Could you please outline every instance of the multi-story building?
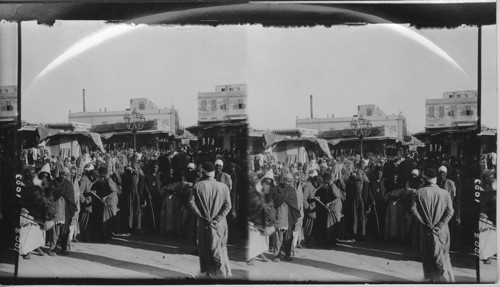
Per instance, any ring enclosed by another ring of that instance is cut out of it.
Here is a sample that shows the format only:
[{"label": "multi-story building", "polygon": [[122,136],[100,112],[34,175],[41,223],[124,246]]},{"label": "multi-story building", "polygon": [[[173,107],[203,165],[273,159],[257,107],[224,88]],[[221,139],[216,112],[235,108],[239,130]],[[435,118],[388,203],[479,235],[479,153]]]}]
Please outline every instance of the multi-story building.
[{"label": "multi-story building", "polygon": [[179,119],[178,112],[174,107],[161,109],[155,104],[147,98],[135,98],[130,100],[130,105],[129,109],[118,111],[107,111],[107,108],[102,111],[90,112],[84,111],[86,112],[69,113],[69,121],[91,124],[93,126],[119,123],[123,123],[125,113],[129,113],[135,109],[138,112],[144,115],[146,121],[151,120],[158,120],[162,126],[166,126],[169,131],[173,134],[175,134],[179,128]]},{"label": "multi-story building", "polygon": [[334,117],[333,113],[331,117],[327,116],[327,118],[318,118],[296,119],[296,127],[301,128],[314,129],[320,132],[333,131],[349,129],[351,121],[361,116],[370,121],[373,127],[380,127],[385,126],[385,129],[389,129],[396,133],[398,140],[404,140],[404,137],[407,136],[407,129],[406,118],[401,113],[397,115],[386,115],[384,111],[375,105],[371,104],[366,105],[359,105],[357,115],[350,117]]},{"label": "multi-story building", "polygon": [[199,143],[203,146],[209,146],[230,149],[245,150],[248,148],[247,115],[246,105],[247,97],[247,88],[246,84],[234,84],[230,85],[217,85],[214,92],[202,92],[198,93],[198,124],[187,128],[187,130],[199,138]]},{"label": "multi-story building", "polygon": [[[485,137],[482,132],[478,134],[478,129],[477,122],[478,118],[477,113],[478,109],[477,98],[477,91],[470,90],[458,91],[444,92],[442,98],[432,99],[426,99],[426,122],[425,131],[415,134],[415,137],[426,143],[426,152],[439,152],[455,156],[460,155],[471,158],[478,156],[478,152]],[[487,128],[482,127],[482,130]]]},{"label": "multi-story building", "polygon": [[246,84],[235,84],[233,85],[217,85],[215,88],[215,92],[204,92],[198,93],[198,123],[232,120],[246,120],[247,118],[246,106],[247,96],[247,88]]},{"label": "multi-story building", "polygon": [[455,91],[453,92],[443,92],[443,98],[437,99],[426,99],[426,129],[446,128],[457,127],[469,127],[477,125],[477,91]]},{"label": "multi-story building", "polygon": [[14,121],[17,116],[17,86],[0,86],[0,121]]}]

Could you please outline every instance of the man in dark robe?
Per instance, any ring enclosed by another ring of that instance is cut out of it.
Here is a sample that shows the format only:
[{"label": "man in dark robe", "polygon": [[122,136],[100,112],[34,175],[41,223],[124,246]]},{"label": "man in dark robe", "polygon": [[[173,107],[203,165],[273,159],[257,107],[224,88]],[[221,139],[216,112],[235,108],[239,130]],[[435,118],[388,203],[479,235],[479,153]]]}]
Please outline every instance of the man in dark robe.
[{"label": "man in dark robe", "polygon": [[420,249],[419,244],[419,233],[420,227],[418,222],[413,214],[411,214],[411,205],[413,201],[414,196],[416,195],[416,191],[423,187],[424,183],[420,173],[420,169],[415,169],[410,172],[410,177],[406,186],[406,195],[404,200],[405,204],[405,209],[407,209],[408,217],[407,215],[408,220],[407,221],[408,233],[412,248],[413,249],[418,251]]},{"label": "man in dark robe", "polygon": [[[445,165],[441,165],[438,170],[438,174],[437,185],[441,188],[449,192],[452,199],[454,211],[456,210],[456,189],[455,182],[449,179],[448,178],[448,169]],[[458,227],[456,219],[456,214],[454,214],[454,217],[450,220],[449,224],[452,249],[457,246]]]},{"label": "man in dark robe", "polygon": [[133,216],[130,223],[132,227],[136,232],[142,230],[143,209],[146,205],[147,194],[145,191],[145,175],[141,166],[142,154],[135,153],[133,160],[131,164],[132,170],[131,176],[132,182],[132,198]]},{"label": "man in dark robe", "polygon": [[67,248],[68,239],[72,218],[77,209],[74,193],[73,185],[69,179],[70,171],[67,167],[61,169],[59,174],[60,176],[51,182],[49,188],[53,190],[54,200],[57,204],[56,213],[60,216],[55,220],[55,225],[52,229],[53,240],[51,248],[48,253],[49,255],[54,256],[55,254],[55,249],[59,239],[60,241],[61,250],[60,255],[68,255]]},{"label": "man in dark robe", "polygon": [[146,175],[145,181],[145,185],[147,192],[151,197],[151,200],[153,215],[150,222],[149,228],[153,230],[157,233],[159,233],[159,223],[161,219],[161,207],[163,199],[161,195],[162,180],[161,182],[162,175],[159,169],[159,165],[154,162],[152,164],[151,172]]},{"label": "man in dark robe", "polygon": [[447,191],[440,188],[436,184],[436,170],[429,168],[424,171],[424,178],[426,185],[417,191],[412,204],[411,211],[420,224],[420,245],[424,275],[424,279],[433,282],[454,282],[454,277],[449,253],[450,245],[450,235],[448,225],[449,221],[453,215],[453,209],[451,196]]},{"label": "man in dark robe", "polygon": [[371,209],[370,215],[368,218],[369,225],[371,234],[379,241],[383,241],[384,237],[385,224],[385,216],[386,210],[385,197],[386,190],[383,177],[383,171],[379,169],[376,173],[376,178],[370,182],[369,193],[370,191],[370,196],[373,200],[369,209]]},{"label": "man in dark robe", "polygon": [[308,178],[303,188],[303,203],[304,217],[303,226],[305,245],[310,246],[314,245],[312,232],[314,227],[314,222],[317,216],[316,211],[315,193],[318,186],[317,180],[318,174],[314,169],[309,172]]},{"label": "man in dark robe", "polygon": [[173,168],[173,181],[176,182],[180,182],[186,170],[186,167],[189,162],[188,161],[188,156],[185,150],[186,149],[181,149],[172,159],[171,163]]},{"label": "man in dark robe", "polygon": [[81,208],[79,218],[80,230],[81,236],[82,241],[90,241],[91,235],[89,228],[89,223],[92,212],[92,196],[91,192],[92,182],[92,175],[94,170],[94,166],[90,163],[87,163],[84,168],[83,176],[80,180],[79,184],[80,192],[80,198]]},{"label": "man in dark robe", "polygon": [[293,177],[289,174],[284,175],[280,184],[272,188],[270,192],[270,195],[273,200],[276,209],[278,213],[276,223],[276,231],[273,235],[274,242],[274,253],[275,257],[272,261],[279,262],[280,260],[280,254],[282,250],[284,252],[286,261],[294,261],[291,257],[291,251],[294,227],[300,216],[300,212],[298,207],[296,190],[293,186]]},{"label": "man in dark robe", "polygon": [[348,187],[347,193],[352,195],[352,231],[357,240],[363,240],[366,233],[366,212],[365,205],[368,200],[368,191],[369,183],[363,171],[358,168],[358,171],[352,174],[352,178]]},{"label": "man in dark robe", "polygon": [[201,272],[210,277],[228,278],[232,276],[229,261],[227,249],[228,229],[226,217],[231,209],[230,190],[225,184],[218,182],[214,179],[215,173],[215,168],[213,164],[209,162],[205,162],[202,166],[204,177],[200,181],[196,183],[190,194],[189,204],[198,217],[197,238]]},{"label": "man in dark robe", "polygon": [[114,229],[114,217],[116,214],[118,207],[118,189],[116,184],[110,176],[108,168],[105,166],[100,166],[99,171],[100,177],[92,187],[96,191],[96,195],[101,199],[94,200],[94,204],[93,208],[94,214],[97,218],[98,228],[96,228],[95,238],[101,241],[107,241],[111,239],[112,232]]},{"label": "man in dark robe", "polygon": [[161,175],[161,181],[166,184],[166,183],[170,183],[171,179],[171,173],[172,165],[170,157],[170,152],[166,153],[164,153],[158,158],[159,164],[159,172]]},{"label": "man in dark robe", "polygon": [[236,210],[237,206],[235,201],[235,197],[233,191],[233,186],[232,177],[227,173],[223,171],[224,163],[220,158],[215,161],[215,179],[219,182],[223,183],[227,185],[230,191],[231,203],[232,208],[227,218],[229,231],[229,240],[230,242],[234,239],[235,235],[236,214]]}]

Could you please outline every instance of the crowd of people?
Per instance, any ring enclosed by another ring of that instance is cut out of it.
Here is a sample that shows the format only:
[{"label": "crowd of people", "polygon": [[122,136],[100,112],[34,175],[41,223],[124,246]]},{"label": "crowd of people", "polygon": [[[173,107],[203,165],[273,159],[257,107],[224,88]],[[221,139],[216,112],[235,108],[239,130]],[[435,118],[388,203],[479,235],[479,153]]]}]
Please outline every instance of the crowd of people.
[{"label": "crowd of people", "polygon": [[[186,146],[176,150],[158,150],[147,148],[137,150],[112,150],[108,152],[94,152],[77,157],[40,156],[34,160],[26,161],[23,171],[22,208],[21,253],[25,259],[29,259],[32,253],[54,256],[58,254],[66,256],[75,242],[107,242],[114,236],[128,236],[136,234],[157,234],[166,238],[178,238],[193,245],[200,244],[200,216],[206,219],[218,216],[217,222],[227,221],[228,236],[219,240],[219,245],[224,245],[228,240],[238,240],[246,237],[246,228],[238,227],[247,220],[241,209],[242,194],[246,189],[246,171],[243,167],[245,157],[234,151],[215,149],[194,150]],[[217,197],[219,208],[210,208],[211,216],[203,215],[203,210],[198,204],[201,199],[195,196],[199,185],[210,178],[226,187],[229,200],[229,204]],[[202,265],[202,270],[210,274],[219,272]],[[213,256],[199,250],[200,259]],[[220,271],[224,277],[230,276],[230,270]],[[224,210],[220,215],[216,212],[224,206]]]},{"label": "crowd of people", "polygon": [[[158,150],[150,148],[93,152],[80,157],[44,156],[25,161],[22,180],[21,253],[25,259],[30,259],[31,254],[66,255],[74,242],[107,242],[114,236],[127,236],[145,233],[180,239],[198,247],[201,271],[209,276],[231,277],[226,245],[227,241],[248,237],[248,264],[253,265],[258,258],[263,261],[292,261],[299,248],[334,248],[338,243],[370,240],[406,244],[415,250],[421,252],[425,278],[431,281],[454,281],[448,250],[464,243],[464,233],[473,237],[474,229],[474,212],[469,203],[473,197],[474,175],[481,172],[480,257],[487,265],[496,253],[496,166],[492,160],[481,160],[437,154],[420,155],[415,153],[402,157],[369,154],[365,157],[354,155],[318,158],[307,162],[279,162],[270,154],[244,155],[231,151],[215,149],[193,150],[186,146],[176,150]],[[267,258],[265,253],[271,253],[273,258]]]},{"label": "crowd of people", "polygon": [[370,240],[391,242],[405,244],[422,253],[425,278],[431,281],[454,281],[449,256],[450,244],[455,247],[463,244],[463,233],[473,237],[476,228],[472,225],[463,226],[462,218],[474,218],[473,204],[462,204],[464,199],[473,198],[473,177],[482,169],[481,217],[484,223],[482,231],[489,231],[490,241],[484,242],[482,258],[487,265],[496,251],[496,228],[494,241],[491,235],[496,222],[496,166],[489,164],[481,168],[479,160],[436,154],[425,156],[415,153],[402,157],[366,156],[352,155],[312,160],[304,164],[297,162],[281,163],[270,154],[261,154],[253,156],[248,165],[250,182],[248,205],[249,223],[249,243],[248,264],[253,265],[258,257],[263,261],[270,261],[263,253],[271,252],[274,262],[280,262],[283,254],[285,260],[291,261],[298,248],[311,247],[334,248],[337,243]]}]

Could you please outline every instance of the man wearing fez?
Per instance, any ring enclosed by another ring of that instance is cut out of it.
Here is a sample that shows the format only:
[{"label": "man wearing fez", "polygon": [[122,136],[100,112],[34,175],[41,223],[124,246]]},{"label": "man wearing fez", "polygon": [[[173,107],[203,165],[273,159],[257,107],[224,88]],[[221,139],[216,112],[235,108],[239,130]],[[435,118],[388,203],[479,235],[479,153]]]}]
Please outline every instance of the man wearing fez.
[{"label": "man wearing fez", "polygon": [[205,162],[202,166],[202,170],[203,176],[200,181],[195,184],[190,194],[189,203],[190,206],[198,217],[197,234],[198,249],[201,273],[209,277],[220,278],[228,278],[232,276],[229,261],[227,249],[228,229],[226,217],[231,209],[230,191],[228,186],[215,180],[215,168],[213,164],[209,162]]},{"label": "man wearing fez", "polygon": [[433,282],[454,282],[454,277],[449,253],[450,245],[450,235],[448,226],[448,222],[454,214],[451,196],[446,190],[437,187],[436,170],[428,168],[424,171],[423,176],[425,183],[424,187],[417,190],[412,203],[411,211],[420,224],[420,245],[424,275],[424,279]]},{"label": "man wearing fez", "polygon": [[291,174],[287,174],[282,177],[280,184],[272,188],[270,192],[270,195],[273,200],[277,213],[275,225],[276,231],[273,235],[274,262],[280,262],[280,254],[282,250],[284,252],[286,261],[292,261],[291,254],[291,249],[292,245],[294,228],[300,216],[300,212],[298,206],[296,190],[293,186],[293,178]]},{"label": "man wearing fez", "polygon": [[69,228],[71,224],[72,218],[77,210],[74,193],[73,185],[69,179],[70,171],[67,167],[63,167],[59,173],[59,177],[58,177],[50,183],[49,187],[52,191],[56,205],[56,215],[54,219],[55,225],[52,229],[52,245],[48,253],[50,256],[54,256],[56,247],[59,239],[60,239],[61,250],[60,255],[68,255],[67,247],[69,232]]}]

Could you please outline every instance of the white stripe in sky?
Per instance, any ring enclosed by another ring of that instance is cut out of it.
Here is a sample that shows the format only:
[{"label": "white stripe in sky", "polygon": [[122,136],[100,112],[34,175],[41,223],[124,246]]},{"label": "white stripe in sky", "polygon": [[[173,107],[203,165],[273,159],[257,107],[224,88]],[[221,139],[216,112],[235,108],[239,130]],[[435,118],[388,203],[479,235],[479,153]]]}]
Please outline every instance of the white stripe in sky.
[{"label": "white stripe in sky", "polygon": [[[33,84],[52,71],[56,69],[68,61],[79,56],[89,50],[97,47],[105,42],[112,40],[114,38],[128,34],[141,28],[146,26],[146,24],[135,25],[130,23],[137,22],[154,24],[165,20],[174,16],[174,18],[179,16],[179,11],[156,14],[133,20],[129,23],[115,24],[108,24],[113,25],[96,32],[74,44],[48,65],[36,76],[32,83]],[[444,50],[428,39],[417,32],[399,24],[390,24],[382,23],[381,26],[391,30],[402,36],[412,40],[418,43],[437,55],[460,71],[469,78],[471,77],[462,69],[460,65],[447,54]],[[382,22],[386,20],[375,16],[353,11],[345,10],[349,13],[357,15],[363,18],[378,19]],[[180,29],[189,29],[189,26],[184,26]],[[317,7],[308,6],[307,8],[317,9]],[[202,9],[192,9],[195,10],[204,10]],[[308,5],[299,5],[303,7]],[[251,29],[250,25],[247,29]],[[334,9],[338,11],[340,9]]]}]

